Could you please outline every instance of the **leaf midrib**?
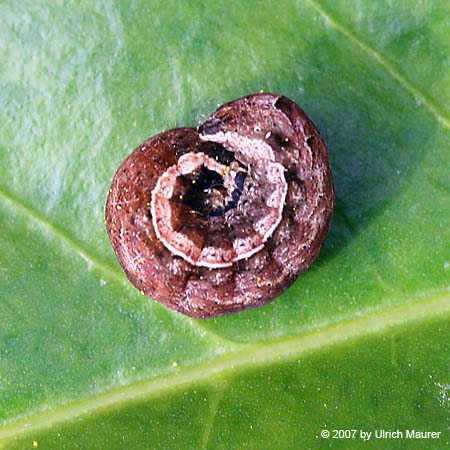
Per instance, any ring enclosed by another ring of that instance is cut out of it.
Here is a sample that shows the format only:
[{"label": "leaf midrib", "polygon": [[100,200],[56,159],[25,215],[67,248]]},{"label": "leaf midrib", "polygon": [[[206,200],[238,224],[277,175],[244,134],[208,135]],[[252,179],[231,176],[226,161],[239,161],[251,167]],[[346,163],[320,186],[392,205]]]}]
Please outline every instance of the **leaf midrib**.
[{"label": "leaf midrib", "polygon": [[230,355],[220,357],[211,362],[203,363],[197,366],[188,368],[176,374],[138,382],[68,404],[55,409],[7,423],[0,430],[0,441],[7,439],[22,433],[52,426],[89,413],[100,412],[114,406],[115,410],[119,405],[159,396],[171,390],[176,390],[202,382],[208,383],[208,379],[217,381],[218,376],[229,377],[245,371],[290,361],[313,352],[317,352],[371,335],[384,332],[389,329],[411,325],[416,322],[450,314],[450,289],[438,293],[433,292],[420,301],[385,310],[374,311],[362,317],[355,318],[336,324],[326,326],[295,337],[289,337],[266,344],[239,345],[239,351]]}]

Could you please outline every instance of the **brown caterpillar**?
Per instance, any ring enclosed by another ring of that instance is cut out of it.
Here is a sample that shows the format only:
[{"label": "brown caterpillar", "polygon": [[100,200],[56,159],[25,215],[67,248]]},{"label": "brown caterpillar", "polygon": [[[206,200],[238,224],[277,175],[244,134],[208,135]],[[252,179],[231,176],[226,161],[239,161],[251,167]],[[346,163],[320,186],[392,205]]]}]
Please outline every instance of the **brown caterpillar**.
[{"label": "brown caterpillar", "polygon": [[312,264],[319,252],[331,219],[335,198],[331,172],[326,147],[318,131],[300,107],[284,96],[262,93],[247,96],[221,106],[208,120],[197,128],[181,128],[160,133],[142,144],[125,161],[114,176],[106,205],[106,226],[113,247],[120,263],[131,282],[146,295],[175,310],[193,317],[206,318],[265,304],[275,298]]}]

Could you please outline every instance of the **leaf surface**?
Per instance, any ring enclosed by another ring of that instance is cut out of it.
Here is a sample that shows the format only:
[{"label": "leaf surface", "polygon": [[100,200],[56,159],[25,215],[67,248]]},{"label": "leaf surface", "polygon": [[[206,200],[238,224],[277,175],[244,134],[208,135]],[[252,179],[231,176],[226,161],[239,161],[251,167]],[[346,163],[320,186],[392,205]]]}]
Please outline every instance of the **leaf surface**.
[{"label": "leaf surface", "polygon": [[[33,448],[33,440],[42,448],[359,448],[366,444],[360,439],[322,439],[321,429],[417,429],[443,432],[429,447],[444,448],[448,443],[450,272],[450,170],[450,42],[448,38],[449,2],[302,1],[228,2],[123,1],[21,2],[0,2],[0,359],[0,448]],[[338,200],[329,236],[317,263],[278,299],[265,307],[207,321],[193,320],[170,311],[138,294],[122,273],[109,244],[103,224],[104,205],[111,179],[123,159],[141,142],[160,131],[179,126],[195,126],[221,103],[261,90],[285,94],[300,104],[314,121],[328,144]],[[382,441],[389,448],[422,448],[423,440]]]}]

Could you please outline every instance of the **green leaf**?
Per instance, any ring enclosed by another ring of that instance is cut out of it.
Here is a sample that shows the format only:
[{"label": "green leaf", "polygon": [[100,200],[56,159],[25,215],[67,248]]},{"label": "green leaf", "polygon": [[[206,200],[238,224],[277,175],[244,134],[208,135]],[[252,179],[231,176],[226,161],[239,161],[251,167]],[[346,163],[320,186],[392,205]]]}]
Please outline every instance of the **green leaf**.
[{"label": "green leaf", "polygon": [[[372,431],[371,445],[378,448],[447,448],[449,440],[450,260],[450,138],[450,41],[448,37],[449,2],[293,0],[263,1],[86,1],[59,2],[3,0],[0,9],[0,448],[110,448],[219,449],[368,448],[359,436],[360,430]],[[320,129],[329,147],[337,194],[337,207],[330,232],[318,262],[278,299],[265,307],[208,321],[194,320],[174,313],[140,295],[122,273],[109,244],[103,224],[104,205],[111,179],[123,159],[141,142],[164,129],[197,124],[221,103],[261,90],[282,93],[299,103]],[[358,430],[354,439],[321,438],[322,430]],[[439,437],[419,439],[406,437],[406,430],[441,432]],[[380,429],[403,432],[403,439],[375,438],[374,431]]]}]

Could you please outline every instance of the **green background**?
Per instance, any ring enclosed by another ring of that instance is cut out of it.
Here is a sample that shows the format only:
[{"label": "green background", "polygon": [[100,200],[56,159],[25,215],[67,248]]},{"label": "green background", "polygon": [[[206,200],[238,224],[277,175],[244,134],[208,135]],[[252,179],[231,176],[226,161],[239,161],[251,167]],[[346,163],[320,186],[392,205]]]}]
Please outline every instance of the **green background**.
[{"label": "green background", "polygon": [[[450,438],[450,214],[450,3],[446,1],[192,1],[0,1],[0,449],[42,449],[174,449],[447,448]],[[329,235],[317,263],[278,299],[265,307],[211,320],[194,320],[170,311],[138,294],[120,270],[104,230],[104,204],[111,179],[123,159],[141,142],[160,131],[179,126],[196,126],[222,103],[259,90],[282,93],[302,105],[328,143],[338,201]],[[325,429],[441,431],[436,440],[326,439],[319,434]]]}]

